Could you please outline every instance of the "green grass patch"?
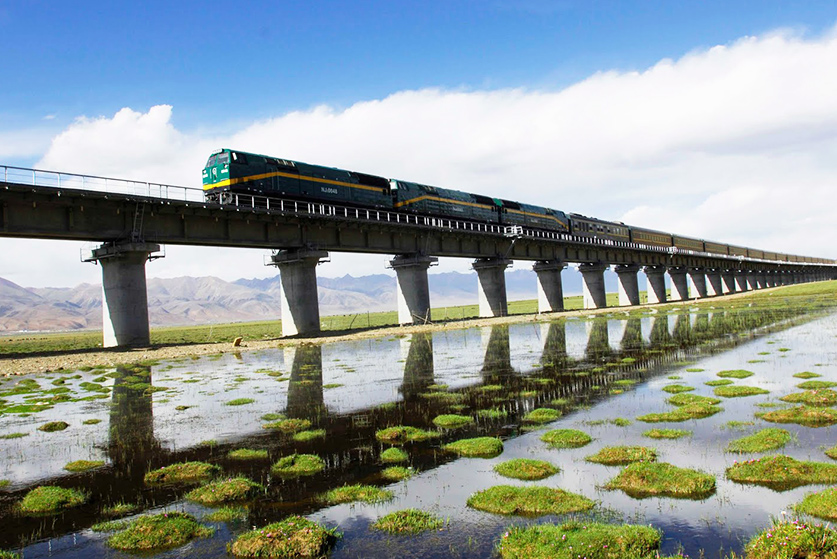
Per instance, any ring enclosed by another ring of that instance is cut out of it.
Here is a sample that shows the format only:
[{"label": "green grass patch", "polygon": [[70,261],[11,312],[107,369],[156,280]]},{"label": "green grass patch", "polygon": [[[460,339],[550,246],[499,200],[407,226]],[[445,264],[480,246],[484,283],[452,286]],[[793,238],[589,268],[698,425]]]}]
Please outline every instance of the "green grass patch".
[{"label": "green grass patch", "polygon": [[832,487],[819,492],[806,495],[802,501],[794,506],[794,511],[828,520],[837,520],[837,488]]},{"label": "green grass patch", "polygon": [[621,380],[614,381],[613,384],[617,386],[627,387],[632,386],[638,383],[638,381],[633,379],[619,379]]},{"label": "green grass patch", "polygon": [[627,466],[614,478],[604,486],[608,489],[618,489],[635,498],[642,498],[656,496],[701,500],[714,493],[716,484],[714,476],[695,470],[680,468],[667,463],[643,462],[636,462]]},{"label": "green grass patch", "polygon": [[551,422],[557,420],[563,415],[561,411],[549,408],[537,408],[525,415],[522,419],[523,422],[541,424]]},{"label": "green grass patch", "polygon": [[682,376],[676,375],[669,375],[667,378],[667,379],[672,380],[682,380]]},{"label": "green grass patch", "polygon": [[29,433],[15,432],[16,433],[12,433],[1,435],[0,434],[0,439],[7,440],[21,438],[25,437],[29,435]]},{"label": "green grass patch", "polygon": [[204,462],[194,461],[177,463],[148,472],[144,478],[145,483],[150,484],[182,483],[187,482],[196,482],[208,480],[220,470],[218,466]]},{"label": "green grass patch", "polygon": [[837,423],[837,411],[830,408],[807,406],[804,405],[791,408],[773,410],[773,411],[755,414],[760,418],[770,422],[779,423],[790,423],[797,424],[809,427],[820,427],[832,425]]},{"label": "green grass patch", "polygon": [[750,371],[741,369],[735,370],[726,370],[718,372],[716,376],[723,378],[729,378],[742,379],[747,378],[754,375],[754,373]]},{"label": "green grass patch", "polygon": [[326,437],[326,433],[325,429],[318,429],[314,430],[307,430],[296,433],[292,437],[294,441],[301,442],[306,442],[318,439],[322,439]]},{"label": "green grass patch", "polygon": [[793,377],[807,380],[808,379],[817,378],[822,376],[823,375],[808,371],[804,371],[804,372],[797,373],[793,375]]},{"label": "green grass patch", "polygon": [[405,509],[388,514],[382,517],[372,524],[371,528],[394,534],[415,534],[426,531],[440,529],[445,525],[443,520],[427,512],[416,509]]},{"label": "green grass patch", "polygon": [[688,430],[674,429],[664,429],[654,428],[644,432],[643,436],[656,439],[678,439],[686,436],[690,436],[692,432]]},{"label": "green grass patch", "polygon": [[684,370],[689,373],[696,373],[705,371],[705,369],[701,368],[688,368]]},{"label": "green grass patch", "polygon": [[333,489],[319,496],[318,500],[329,505],[354,502],[377,503],[388,501],[393,499],[395,493],[374,486],[358,484],[348,485]]},{"label": "green grass patch", "polygon": [[324,389],[332,389],[344,386],[342,383],[327,383],[329,384],[325,384],[321,387]]},{"label": "green grass patch", "polygon": [[109,532],[115,532],[123,530],[130,526],[131,522],[127,520],[109,520],[107,521],[99,522],[92,525],[90,529],[94,532],[100,533]]},{"label": "green grass patch", "polygon": [[740,483],[764,486],[777,491],[783,491],[811,484],[832,484],[837,482],[837,465],[817,462],[800,461],[786,455],[775,455],[742,462],[737,462],[725,470],[728,479]]},{"label": "green grass patch", "polygon": [[385,463],[399,463],[408,461],[409,457],[407,453],[403,450],[395,447],[391,447],[383,451],[380,456],[381,461]]},{"label": "green grass patch", "polygon": [[750,396],[768,394],[768,390],[753,386],[733,385],[728,386],[722,386],[716,387],[712,392],[717,396],[728,398],[737,397],[746,397]]},{"label": "green grass patch", "polygon": [[837,387],[837,382],[824,381],[816,380],[810,380],[799,384],[798,383],[797,387],[804,390],[811,390],[826,389],[830,388]]},{"label": "green grass patch", "polygon": [[730,379],[715,379],[717,380],[712,380],[704,382],[704,385],[712,387],[729,385],[734,383],[734,381]]},{"label": "green grass patch", "polygon": [[239,398],[228,401],[224,405],[230,406],[236,406],[247,405],[255,402],[255,399],[251,398]]},{"label": "green grass patch", "polygon": [[450,429],[463,427],[474,423],[474,419],[469,416],[454,414],[444,414],[436,416],[433,420],[433,424],[439,427]]},{"label": "green grass patch", "polygon": [[537,480],[544,479],[559,472],[561,470],[547,461],[519,458],[506,461],[498,464],[494,466],[494,471],[505,477],[524,480]]},{"label": "green grass patch", "polygon": [[107,506],[102,508],[101,513],[104,516],[110,518],[116,518],[132,514],[139,509],[138,505],[131,503],[125,503],[124,500]]},{"label": "green grass patch", "polygon": [[837,403],[837,392],[830,389],[818,389],[816,390],[809,390],[799,393],[792,393],[780,398],[780,400],[791,403],[798,403],[810,406],[832,406]]},{"label": "green grass patch", "polygon": [[567,429],[556,429],[544,433],[540,436],[540,440],[547,443],[554,448],[577,448],[582,447],[590,443],[592,439],[589,435],[579,430]]},{"label": "green grass patch", "polygon": [[329,550],[340,536],[334,529],[328,529],[317,523],[302,517],[294,515],[283,520],[240,535],[229,547],[229,551],[236,557],[249,558],[308,558],[312,559],[326,556]]},{"label": "green grass patch", "polygon": [[687,394],[677,394],[667,399],[667,402],[678,407],[698,404],[699,405],[707,405],[711,406],[720,403],[720,399],[704,396],[685,393]]},{"label": "green grass patch", "polygon": [[392,444],[402,444],[409,442],[425,441],[437,438],[441,435],[437,433],[410,426],[396,426],[383,429],[377,431],[375,436],[380,441]]},{"label": "green grass patch", "polygon": [[765,428],[753,434],[730,442],[726,447],[726,451],[732,453],[745,453],[764,452],[781,448],[785,446],[791,439],[791,434],[786,430],[778,428]]},{"label": "green grass patch", "polygon": [[262,415],[260,419],[264,421],[276,421],[281,420],[287,418],[283,415],[285,414],[270,412]]},{"label": "green grass patch", "polygon": [[268,450],[241,448],[243,449],[236,449],[231,451],[226,455],[229,459],[242,461],[253,460],[263,460],[268,458]]},{"label": "green grass patch", "polygon": [[500,408],[492,408],[488,409],[477,410],[476,414],[478,418],[485,419],[502,419],[508,417],[509,413],[506,409]]},{"label": "green grass patch", "polygon": [[769,528],[761,532],[752,538],[745,547],[746,559],[828,559],[837,556],[837,534],[827,526],[806,524],[798,520],[776,522]]},{"label": "green grass patch", "polygon": [[830,458],[835,459],[837,459],[837,446],[834,446],[824,451],[826,455]]},{"label": "green grass patch", "polygon": [[104,465],[104,461],[97,461],[79,460],[68,463],[64,466],[64,470],[72,472],[81,472],[86,471],[100,467]]},{"label": "green grass patch", "polygon": [[143,516],[135,520],[124,530],[115,534],[106,541],[109,546],[124,551],[146,551],[172,549],[184,545],[196,537],[209,537],[214,533],[213,529],[200,524],[190,515],[178,512],[169,512],[155,515]]},{"label": "green grass patch", "polygon": [[662,390],[668,393],[675,394],[686,392],[694,391],[695,389],[694,387],[680,384],[675,384],[671,385],[663,386]]},{"label": "green grass patch", "polygon": [[381,477],[388,481],[400,481],[408,479],[415,474],[415,470],[412,467],[390,466],[381,471]]},{"label": "green grass patch", "polygon": [[586,497],[555,488],[539,486],[513,486],[501,485],[492,487],[474,494],[468,499],[467,504],[471,508],[496,514],[513,515],[538,516],[549,514],[563,514],[588,510],[594,506],[594,502]]},{"label": "green grass patch", "polygon": [[466,395],[462,393],[452,392],[434,392],[420,393],[419,396],[426,399],[442,403],[449,403],[447,404],[459,403],[465,400]]},{"label": "green grass patch", "polygon": [[69,427],[69,424],[63,421],[55,421],[46,423],[38,427],[38,430],[45,432],[53,432],[60,431],[64,430]]},{"label": "green grass patch", "polygon": [[224,503],[243,500],[247,499],[257,492],[262,486],[244,477],[238,477],[221,480],[217,480],[197,488],[184,495],[186,499],[205,505],[212,506]]},{"label": "green grass patch", "polygon": [[292,478],[313,475],[321,471],[325,468],[325,463],[319,456],[310,454],[293,454],[279,459],[271,468],[271,473],[284,478]]},{"label": "green grass patch", "polygon": [[239,507],[221,507],[204,517],[204,520],[211,522],[233,522],[242,520],[246,517],[247,513],[246,509]]},{"label": "green grass patch", "polygon": [[276,430],[286,434],[290,434],[309,429],[313,423],[310,420],[297,418],[290,418],[268,423],[262,425],[262,429]]},{"label": "green grass patch", "polygon": [[461,456],[489,458],[497,456],[503,452],[503,444],[500,439],[492,437],[478,437],[476,438],[464,439],[444,445],[443,449],[457,454]]},{"label": "green grass patch", "polygon": [[582,556],[591,559],[650,559],[659,557],[656,553],[661,541],[661,533],[652,527],[632,525],[617,525],[571,521],[560,525],[546,524],[530,526],[513,526],[503,536],[497,547],[501,559],[576,559]]},{"label": "green grass patch", "polygon": [[667,412],[646,414],[635,418],[640,421],[652,423],[659,422],[681,422],[693,419],[699,419],[711,416],[720,412],[723,408],[713,405],[697,403],[678,407],[674,410]]},{"label": "green grass patch", "polygon": [[19,509],[23,514],[30,515],[38,515],[55,513],[84,504],[88,498],[87,494],[75,489],[52,486],[41,486],[30,490],[19,504]]},{"label": "green grass patch", "polygon": [[93,418],[82,421],[82,424],[87,425],[93,425],[98,424],[102,422],[102,420],[97,418]]},{"label": "green grass patch", "polygon": [[607,465],[624,465],[636,462],[651,462],[656,461],[657,456],[655,450],[646,447],[636,446],[614,446],[610,447],[605,447],[595,454],[586,457],[586,461]]}]

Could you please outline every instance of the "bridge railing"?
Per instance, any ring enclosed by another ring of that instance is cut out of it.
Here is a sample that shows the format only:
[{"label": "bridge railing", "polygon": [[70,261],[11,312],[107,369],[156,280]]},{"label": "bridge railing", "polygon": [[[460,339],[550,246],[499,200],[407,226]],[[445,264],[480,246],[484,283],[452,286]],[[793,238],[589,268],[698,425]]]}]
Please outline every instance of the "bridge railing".
[{"label": "bridge railing", "polygon": [[0,166],[4,182],[54,188],[68,188],[118,194],[122,194],[160,198],[182,201],[200,202],[204,199],[202,190],[197,188],[112,178],[41,170],[9,166]]}]

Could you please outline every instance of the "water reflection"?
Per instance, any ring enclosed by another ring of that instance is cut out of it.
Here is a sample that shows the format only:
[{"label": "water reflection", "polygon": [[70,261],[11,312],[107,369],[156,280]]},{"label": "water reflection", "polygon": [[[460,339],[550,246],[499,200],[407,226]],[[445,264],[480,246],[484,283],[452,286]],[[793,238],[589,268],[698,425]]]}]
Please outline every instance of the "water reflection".
[{"label": "water reflection", "polygon": [[562,368],[568,366],[570,361],[567,351],[566,328],[564,320],[541,325],[541,334],[544,339],[544,345],[541,360],[541,365],[556,368]]},{"label": "water reflection", "polygon": [[426,391],[428,386],[434,384],[433,340],[431,333],[417,333],[401,341],[409,345],[405,361],[403,379],[400,390],[405,400],[414,400],[421,393]]},{"label": "water reflection", "polygon": [[588,362],[593,363],[605,362],[611,353],[609,338],[608,320],[605,318],[596,318],[587,322],[587,330],[588,336],[585,356]]},{"label": "water reflection", "polygon": [[509,331],[509,325],[496,325],[488,329],[483,329],[482,334],[485,350],[482,369],[481,371],[483,380],[488,384],[497,381],[515,371],[511,363],[511,355]]},{"label": "water reflection", "polygon": [[630,317],[625,322],[624,332],[621,339],[620,346],[621,351],[630,354],[642,350],[644,344],[642,336],[642,322],[640,318],[636,317]]},{"label": "water reflection", "polygon": [[154,434],[154,421],[152,399],[152,378],[150,366],[135,365],[131,367],[117,367],[113,383],[109,421],[107,453],[109,459],[118,475],[133,476],[143,476],[147,468],[149,457],[160,452],[161,446]]},{"label": "water reflection", "polygon": [[317,344],[303,344],[298,346],[285,348],[285,363],[291,362],[291,372],[287,392],[286,414],[288,417],[315,420],[319,419],[326,411],[323,394],[323,369],[322,346]]}]

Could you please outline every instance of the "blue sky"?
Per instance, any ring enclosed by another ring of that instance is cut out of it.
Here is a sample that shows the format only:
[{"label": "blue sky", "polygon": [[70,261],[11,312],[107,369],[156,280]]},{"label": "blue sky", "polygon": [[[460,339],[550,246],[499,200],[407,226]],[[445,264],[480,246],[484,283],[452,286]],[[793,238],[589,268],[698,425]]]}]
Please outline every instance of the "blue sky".
[{"label": "blue sky", "polygon": [[[131,2],[0,1],[0,51],[3,55],[0,95],[0,163],[188,185],[199,185],[201,164],[212,149],[224,146],[518,199],[730,243],[823,256],[836,256],[825,234],[837,226],[826,211],[837,176],[837,76],[836,4],[832,2],[745,1],[655,2],[452,0],[441,2]],[[24,285],[36,285],[55,275],[18,262],[35,247],[67,262],[59,282],[98,281],[98,271],[78,266],[76,248],[0,239],[0,275]],[[265,275],[260,256],[228,256],[257,263],[212,268],[198,252],[171,247],[170,257],[148,266],[150,275]],[[325,275],[382,271],[381,258],[368,263],[319,270]],[[438,268],[467,270],[467,263],[452,262]]]}]

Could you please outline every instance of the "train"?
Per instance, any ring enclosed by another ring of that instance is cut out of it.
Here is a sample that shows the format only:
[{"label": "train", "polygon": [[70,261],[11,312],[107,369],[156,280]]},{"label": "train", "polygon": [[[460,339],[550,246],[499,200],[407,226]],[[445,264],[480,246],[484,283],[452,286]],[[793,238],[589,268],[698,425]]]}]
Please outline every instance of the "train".
[{"label": "train", "polygon": [[202,173],[203,194],[208,202],[226,204],[232,202],[234,194],[313,201],[496,224],[563,233],[578,237],[597,238],[617,246],[643,245],[663,248],[672,252],[703,253],[795,263],[834,263],[825,259],[790,255],[718,243],[594,218],[537,205],[401,180],[224,148],[214,151],[208,159]]}]

